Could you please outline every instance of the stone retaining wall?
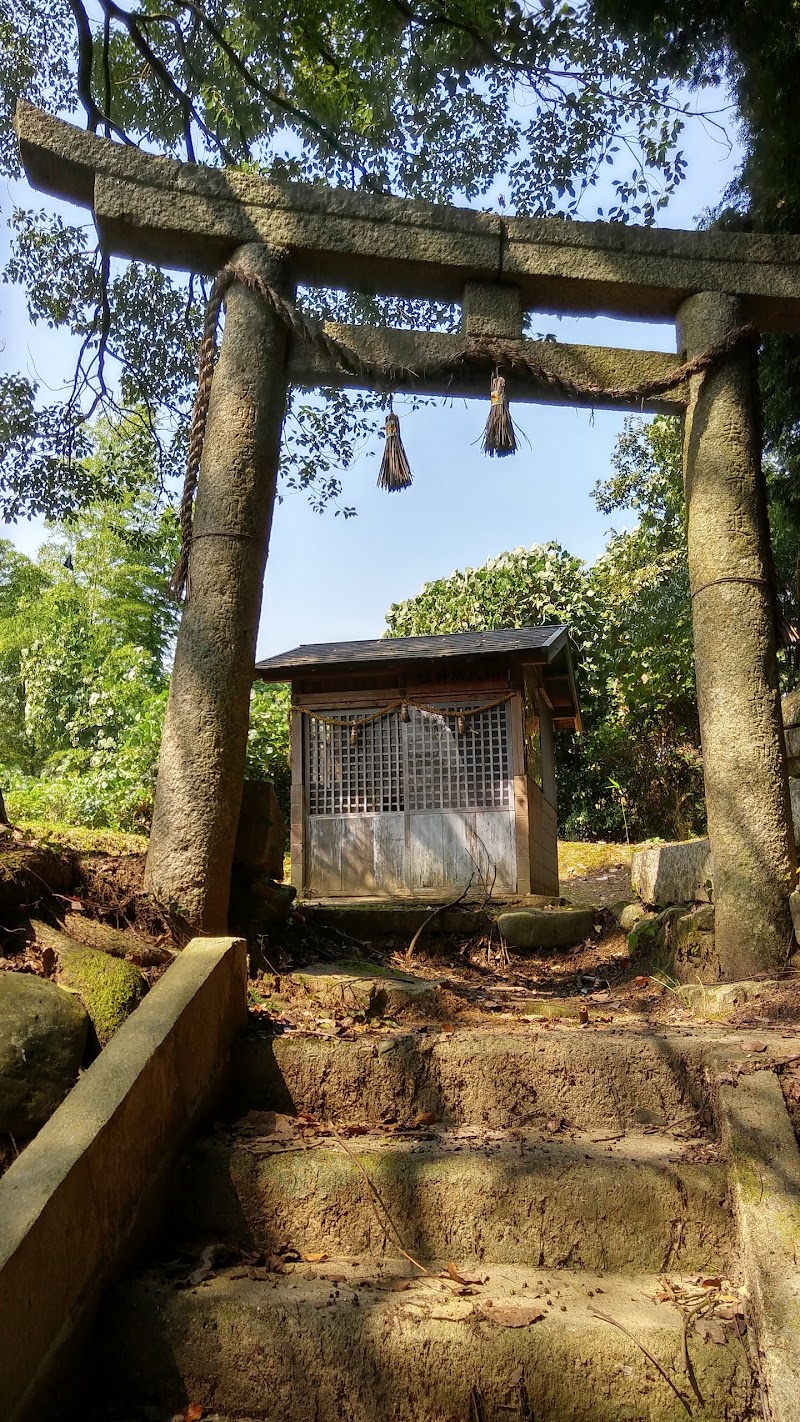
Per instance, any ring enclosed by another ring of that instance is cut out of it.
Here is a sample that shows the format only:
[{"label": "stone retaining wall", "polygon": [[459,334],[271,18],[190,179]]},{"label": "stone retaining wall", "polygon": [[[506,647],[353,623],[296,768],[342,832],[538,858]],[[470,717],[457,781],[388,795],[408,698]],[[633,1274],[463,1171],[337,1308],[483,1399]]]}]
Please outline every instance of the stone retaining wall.
[{"label": "stone retaining wall", "polygon": [[171,1166],[193,1123],[211,1108],[226,1075],[232,1043],[247,1022],[245,941],[229,938],[194,939],[120,1030],[0,1183],[0,1417],[9,1422],[48,1415],[46,1398],[57,1391],[63,1406],[65,1389],[76,1371],[71,1365],[71,1351],[103,1292],[155,1220]]}]

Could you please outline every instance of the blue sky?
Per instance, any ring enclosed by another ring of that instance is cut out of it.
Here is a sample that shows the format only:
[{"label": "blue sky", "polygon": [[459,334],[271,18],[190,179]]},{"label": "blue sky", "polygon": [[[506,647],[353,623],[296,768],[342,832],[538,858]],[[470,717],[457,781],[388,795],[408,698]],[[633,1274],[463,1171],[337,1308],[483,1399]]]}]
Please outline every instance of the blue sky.
[{"label": "blue sky", "polygon": [[[554,539],[585,560],[592,560],[603,548],[611,523],[597,511],[590,494],[597,480],[605,477],[624,415],[541,406],[517,406],[513,413],[522,436],[516,457],[488,460],[478,448],[488,402],[457,400],[405,413],[402,401],[395,402],[415,482],[409,491],[388,495],[375,487],[382,443],[368,441],[353,467],[344,476],[344,502],[357,508],[359,516],[349,520],[313,513],[302,494],[288,493],[275,514],[258,645],[259,656],[267,656],[300,643],[380,636],[387,606],[415,594],[423,583],[484,561],[502,551]],[[693,227],[699,214],[718,200],[736,169],[736,154],[714,130],[694,120],[686,131],[687,179],[661,218],[660,226]],[[6,286],[0,293],[3,369],[30,371],[46,388],[58,389],[70,376],[71,343],[61,334],[30,326],[20,293]],[[675,350],[673,326],[542,316],[534,324],[564,341]],[[33,554],[44,536],[41,523],[24,523],[0,527],[26,553]],[[14,201],[29,206],[45,206],[42,197],[15,183],[0,194],[6,214]],[[1,229],[0,241],[7,250],[7,234]]]}]

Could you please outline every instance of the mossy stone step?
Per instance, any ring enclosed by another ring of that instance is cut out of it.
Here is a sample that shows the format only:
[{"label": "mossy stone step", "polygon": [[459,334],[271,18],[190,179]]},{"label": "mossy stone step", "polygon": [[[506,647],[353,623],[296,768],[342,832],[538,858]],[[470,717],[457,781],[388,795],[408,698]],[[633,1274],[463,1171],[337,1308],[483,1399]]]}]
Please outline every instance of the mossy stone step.
[{"label": "mossy stone step", "polygon": [[423,1261],[438,1258],[569,1268],[727,1273],[732,1225],[727,1206],[726,1168],[718,1161],[694,1163],[677,1141],[641,1134],[613,1142],[533,1138],[531,1132],[440,1131],[435,1127],[424,1133],[434,1139],[401,1139],[383,1131],[348,1139],[348,1153],[332,1138],[284,1134],[280,1145],[274,1136],[204,1139],[186,1152],[177,1175],[173,1211],[175,1233],[192,1240],[211,1239],[273,1254],[286,1242],[302,1252],[381,1258],[394,1252],[377,1218],[366,1177],[377,1189],[407,1249]]},{"label": "mossy stone step", "polygon": [[588,938],[593,932],[597,911],[593,908],[521,908],[502,913],[497,920],[498,927],[508,945],[518,952],[525,952],[571,948]]},{"label": "mossy stone step", "polygon": [[281,992],[292,997],[307,996],[326,1009],[378,1016],[393,1016],[412,1006],[422,1009],[435,1003],[439,988],[438,983],[362,960],[354,959],[331,964],[312,964],[281,979]]},{"label": "mossy stone step", "polygon": [[211,1413],[278,1422],[438,1422],[469,1417],[473,1388],[481,1394],[484,1422],[505,1422],[526,1395],[529,1415],[552,1422],[685,1422],[688,1409],[628,1334],[596,1315],[597,1309],[628,1329],[672,1377],[696,1422],[743,1422],[750,1417],[752,1382],[746,1352],[732,1331],[722,1346],[690,1336],[690,1356],[703,1404],[697,1402],[680,1367],[682,1315],[669,1304],[655,1303],[659,1276],[614,1276],[485,1265],[486,1282],[460,1295],[441,1279],[425,1279],[394,1292],[388,1281],[412,1274],[410,1265],[381,1267],[380,1261],[339,1259],[257,1279],[235,1277],[242,1269],[229,1270],[194,1289],[176,1289],[152,1273],[119,1287],[103,1307],[96,1357],[107,1362],[106,1406],[162,1408],[164,1415],[184,1409],[188,1399]]}]

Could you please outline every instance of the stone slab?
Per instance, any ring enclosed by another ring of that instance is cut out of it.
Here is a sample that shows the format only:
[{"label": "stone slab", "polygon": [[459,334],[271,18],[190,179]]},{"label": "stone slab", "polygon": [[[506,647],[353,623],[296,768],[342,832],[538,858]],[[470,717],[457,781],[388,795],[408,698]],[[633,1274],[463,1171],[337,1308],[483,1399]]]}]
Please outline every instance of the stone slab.
[{"label": "stone slab", "polygon": [[246,952],[243,940],[210,938],[191,941],[0,1182],[0,1410],[4,1422],[51,1415],[42,1398],[51,1390],[62,1391],[74,1374],[67,1348],[130,1251],[152,1225],[174,1159],[195,1119],[212,1105],[226,1070],[232,1041],[246,1024]]},{"label": "stone slab", "polygon": [[271,183],[255,176],[157,157],[91,134],[20,101],[14,118],[22,158],[31,184],[56,197],[94,207],[99,228],[110,252],[189,269],[213,271],[243,242],[290,247],[297,280],[422,297],[460,300],[466,280],[499,280],[519,285],[524,304],[536,309],[672,319],[685,298],[697,291],[724,292],[743,297],[745,316],[767,330],[800,330],[800,237],[791,235],[647,229],[615,223],[565,222],[559,219],[505,219],[467,209],[312,185]]},{"label": "stone slab", "polygon": [[323,903],[303,902],[298,907],[306,921],[315,926],[334,929],[356,940],[367,941],[384,937],[407,937],[408,941],[429,920],[425,933],[435,935],[471,935],[483,932],[489,927],[489,919],[486,913],[464,904],[449,908],[445,906],[432,918],[435,905],[393,900],[381,901],[364,900],[360,902]]},{"label": "stone slab", "polygon": [[[437,364],[456,358],[464,347],[464,335],[326,323],[326,332],[354,352],[360,359],[403,367],[419,372],[418,377],[395,381],[397,388],[424,389],[427,394],[486,398],[489,367],[465,366],[461,369],[437,375]],[[524,353],[555,378],[577,384],[590,383],[601,386],[633,386],[670,375],[679,362],[669,353],[574,345],[540,341],[524,341]],[[656,397],[625,402],[605,400],[602,394],[577,398],[547,384],[535,385],[528,376],[509,374],[506,378],[507,395],[515,402],[624,409],[640,412],[679,413],[685,406],[685,389],[679,388]],[[345,373],[312,344],[294,338],[290,356],[291,384],[313,388],[320,385],[348,388],[362,388],[365,378]]]},{"label": "stone slab", "polygon": [[389,1110],[400,1126],[411,1123],[422,1111],[442,1125],[477,1125],[498,1129],[546,1125],[555,1118],[577,1131],[624,1131],[664,1126],[707,1104],[704,1070],[712,1043],[706,1034],[698,1041],[650,1031],[644,1036],[604,1029],[601,1035],[551,1023],[517,1029],[505,1020],[501,1030],[458,1028],[452,1033],[399,1031],[382,1035],[379,1042],[363,1037],[350,1041],[293,1034],[274,1039],[256,1031],[242,1039],[235,1054],[240,1102],[253,1108],[293,1113],[300,1109],[321,1120],[383,1124]]},{"label": "stone slab", "polygon": [[732,1222],[726,1206],[727,1183],[724,1162],[684,1160],[682,1146],[662,1136],[637,1134],[607,1144],[587,1137],[543,1142],[534,1131],[500,1132],[433,1128],[422,1141],[375,1131],[349,1140],[352,1157],[324,1138],[306,1149],[270,1147],[270,1135],[227,1141],[212,1136],[189,1147],[176,1178],[173,1212],[175,1237],[213,1240],[275,1254],[285,1242],[300,1251],[373,1259],[393,1258],[394,1251],[364,1190],[364,1171],[377,1189],[407,1250],[427,1263],[439,1259],[562,1267],[607,1270],[727,1273],[731,1258]]},{"label": "stone slab", "polygon": [[797,1422],[800,1384],[800,1153],[777,1076],[767,1070],[740,1077],[735,1088],[724,1084],[720,1089],[720,1112],[723,1137],[729,1151],[735,1208],[750,1302],[749,1325],[755,1332],[760,1362],[762,1388],[766,1396],[765,1415],[773,1422]]},{"label": "stone slab", "polygon": [[[692,1402],[680,1400],[628,1335],[596,1314],[597,1308],[630,1331],[673,1377],[680,1353],[682,1317],[672,1305],[656,1303],[659,1275],[615,1276],[520,1267],[482,1268],[487,1283],[459,1298],[439,1280],[424,1279],[395,1293],[389,1281],[415,1274],[406,1262],[379,1270],[374,1260],[333,1259],[321,1268],[304,1265],[290,1276],[252,1280],[223,1273],[197,1290],[178,1290],[151,1274],[122,1287],[104,1310],[104,1333],[98,1352],[107,1362],[109,1415],[129,1416],[150,1406],[166,1417],[185,1408],[187,1398],[216,1416],[280,1419],[284,1422],[376,1422],[391,1418],[429,1422],[469,1418],[476,1389],[488,1420],[525,1415],[516,1400],[525,1395],[528,1415],[552,1422],[631,1422],[685,1422],[688,1409],[697,1422],[745,1422],[750,1413],[751,1378],[746,1352],[734,1337],[723,1346],[692,1340],[692,1362],[706,1405],[698,1408],[681,1373],[676,1384]],[[503,1310],[538,1304],[542,1317],[528,1326],[503,1326]]]},{"label": "stone slab", "polygon": [[519,909],[501,914],[497,920],[498,928],[509,946],[520,952],[567,948],[573,947],[590,936],[593,930],[597,911],[591,908],[540,909]]},{"label": "stone slab", "polygon": [[708,886],[712,879],[711,853],[708,839],[696,839],[646,847],[633,852],[631,863],[631,885],[643,903],[663,908],[673,904],[709,901],[711,897]]},{"label": "stone slab", "polygon": [[281,979],[281,991],[292,996],[302,995],[311,997],[322,1007],[339,1011],[373,1014],[377,1016],[392,1016],[414,1006],[424,1008],[431,1005],[438,992],[439,984],[407,973],[381,968],[374,964],[349,960],[343,963],[310,965]]}]

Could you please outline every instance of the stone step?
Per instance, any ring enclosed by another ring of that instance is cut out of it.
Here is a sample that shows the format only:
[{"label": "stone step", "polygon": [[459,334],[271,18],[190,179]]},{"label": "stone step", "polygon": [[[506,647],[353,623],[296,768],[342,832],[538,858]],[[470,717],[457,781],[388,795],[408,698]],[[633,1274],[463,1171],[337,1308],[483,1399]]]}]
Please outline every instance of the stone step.
[{"label": "stone step", "polygon": [[186,1151],[177,1177],[172,1229],[175,1237],[198,1242],[218,1241],[273,1255],[286,1243],[302,1253],[327,1253],[378,1259],[397,1254],[387,1236],[369,1182],[378,1192],[407,1251],[424,1261],[441,1257],[463,1263],[489,1259],[498,1264],[524,1263],[536,1267],[725,1273],[731,1250],[732,1226],[727,1203],[727,1174],[713,1147],[702,1147],[700,1153],[713,1159],[691,1160],[697,1149],[660,1136],[639,1135],[611,1141],[586,1138],[542,1141],[529,1132],[489,1132],[476,1128],[423,1131],[427,1139],[403,1139],[377,1131],[341,1144],[327,1136],[284,1133],[280,1144],[271,1136],[208,1137]]},{"label": "stone step", "polygon": [[[279,1422],[460,1422],[477,1415],[489,1422],[532,1416],[544,1422],[680,1422],[688,1415],[706,1422],[743,1422],[750,1417],[752,1384],[745,1350],[730,1330],[725,1343],[704,1342],[690,1329],[689,1352],[702,1404],[694,1396],[681,1362],[682,1316],[672,1305],[654,1301],[659,1288],[656,1276],[621,1276],[489,1267],[487,1281],[463,1293],[440,1280],[425,1278],[397,1291],[388,1286],[409,1267],[363,1267],[339,1260],[321,1267],[296,1266],[294,1273],[253,1279],[231,1269],[195,1289],[175,1289],[153,1273],[119,1287],[104,1306],[96,1356],[108,1369],[98,1416],[168,1416],[194,1403],[207,1416]],[[657,1359],[682,1395],[680,1399],[645,1355],[644,1348]]]},{"label": "stone step", "polygon": [[707,1105],[704,1047],[691,1040],[651,1032],[582,1031],[579,1027],[504,1024],[445,1032],[436,1028],[367,1035],[348,1040],[295,1033],[275,1037],[257,1027],[242,1038],[237,1052],[236,1099],[239,1106],[308,1113],[319,1119],[379,1125],[388,1121],[409,1123],[422,1111],[443,1125],[482,1124],[501,1129],[543,1125],[554,1118],[573,1129],[595,1133],[601,1129],[628,1130],[649,1125],[664,1127]]}]

